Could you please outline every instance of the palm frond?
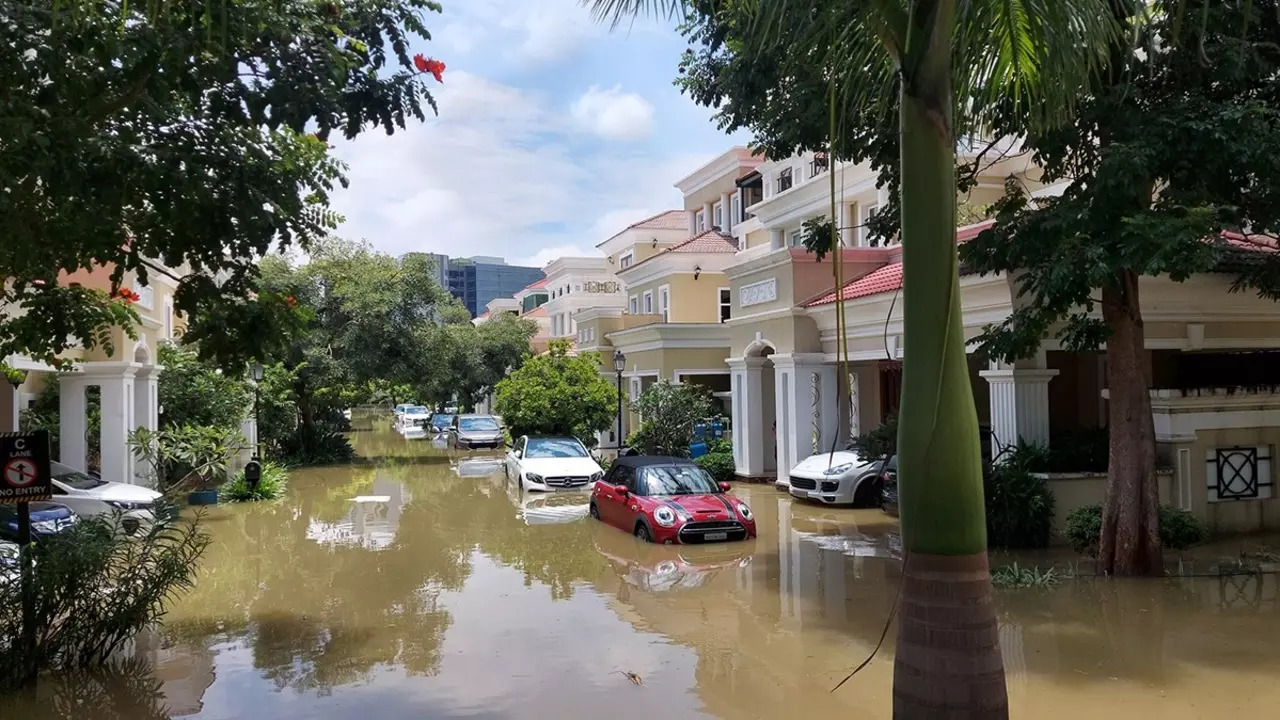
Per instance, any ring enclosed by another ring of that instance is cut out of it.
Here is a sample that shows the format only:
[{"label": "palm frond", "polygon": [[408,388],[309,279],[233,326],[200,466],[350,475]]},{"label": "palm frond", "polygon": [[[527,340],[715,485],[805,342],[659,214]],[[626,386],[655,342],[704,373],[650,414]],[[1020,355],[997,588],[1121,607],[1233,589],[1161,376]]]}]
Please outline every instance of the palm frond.
[{"label": "palm frond", "polygon": [[612,30],[631,22],[640,17],[651,16],[661,20],[668,20],[674,17],[682,16],[687,6],[685,0],[581,0],[582,5],[590,10],[593,18],[598,22],[608,22]]}]

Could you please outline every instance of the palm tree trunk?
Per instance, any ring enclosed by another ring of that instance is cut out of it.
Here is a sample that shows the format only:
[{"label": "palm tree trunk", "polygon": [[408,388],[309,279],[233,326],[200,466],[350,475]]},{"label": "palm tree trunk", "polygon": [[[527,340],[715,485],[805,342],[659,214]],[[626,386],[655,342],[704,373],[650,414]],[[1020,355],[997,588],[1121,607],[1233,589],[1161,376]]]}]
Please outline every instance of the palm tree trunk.
[{"label": "palm tree trunk", "polygon": [[898,445],[901,528],[907,554],[894,675],[894,719],[935,718],[1008,718],[1007,696],[988,566],[979,433],[963,337],[955,233],[956,205],[955,144],[952,128],[951,52],[955,23],[955,0],[917,3],[911,35],[927,45],[912,51],[904,64],[900,108],[901,144],[901,200],[904,259],[904,362]]},{"label": "palm tree trunk", "polygon": [[1106,359],[1110,435],[1107,479],[1099,557],[1099,571],[1109,575],[1161,575],[1164,570],[1158,528],[1158,488],[1155,473],[1155,443],[1153,419],[1149,393],[1144,329],[1140,305],[1137,273],[1123,269],[1102,291],[1103,318],[1111,332],[1107,340]]}]

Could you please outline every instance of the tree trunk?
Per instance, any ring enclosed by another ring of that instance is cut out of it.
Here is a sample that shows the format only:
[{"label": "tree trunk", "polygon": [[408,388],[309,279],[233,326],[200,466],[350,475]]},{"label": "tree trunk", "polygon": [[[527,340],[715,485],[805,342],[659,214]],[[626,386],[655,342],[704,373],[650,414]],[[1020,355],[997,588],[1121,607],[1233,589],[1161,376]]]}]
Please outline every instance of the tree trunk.
[{"label": "tree trunk", "polygon": [[1144,331],[1139,298],[1138,275],[1129,269],[1117,272],[1114,282],[1102,288],[1103,317],[1110,331],[1106,351],[1107,386],[1109,391],[1109,461],[1099,556],[1099,570],[1109,575],[1159,575],[1163,573],[1163,561],[1158,529],[1159,496],[1155,468],[1155,437],[1149,391]]},{"label": "tree trunk", "polygon": [[926,45],[911,50],[910,67],[904,66],[900,110],[901,136],[901,200],[904,274],[903,307],[905,348],[898,445],[901,529],[906,554],[894,675],[894,717],[898,720],[949,718],[1008,718],[1007,696],[987,558],[980,442],[962,325],[955,232],[956,204],[955,145],[952,128],[951,48],[955,25],[955,0],[920,2],[911,19],[911,37]]}]

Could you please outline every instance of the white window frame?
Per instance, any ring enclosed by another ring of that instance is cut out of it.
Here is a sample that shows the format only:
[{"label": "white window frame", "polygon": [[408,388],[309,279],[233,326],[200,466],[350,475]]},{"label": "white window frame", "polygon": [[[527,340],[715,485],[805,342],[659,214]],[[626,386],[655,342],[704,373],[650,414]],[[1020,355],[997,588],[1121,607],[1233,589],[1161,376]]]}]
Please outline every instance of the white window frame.
[{"label": "white window frame", "polygon": [[626,269],[630,267],[634,264],[634,251],[629,251],[620,256],[619,263],[621,269]]},{"label": "white window frame", "polygon": [[697,214],[697,231],[700,232],[707,230],[707,219],[705,210],[700,210]]},{"label": "white window frame", "polygon": [[875,204],[865,205],[859,204],[859,245],[865,247],[870,245],[869,229],[866,225],[870,220],[879,210],[880,204]]},{"label": "white window frame", "polygon": [[802,246],[803,232],[803,227],[787,232],[787,243],[788,247],[795,248]]},{"label": "white window frame", "polygon": [[170,296],[165,298],[164,303],[164,310],[165,312],[163,329],[165,334],[164,338],[171,341],[174,337],[174,307],[173,298]]},{"label": "white window frame", "polygon": [[629,314],[635,315],[638,314],[639,306],[639,299],[637,295],[629,295]]},{"label": "white window frame", "polygon": [[718,202],[714,204],[713,215],[715,219],[713,226],[722,229],[726,227],[726,223],[724,221],[724,210],[723,203]]},{"label": "white window frame", "polygon": [[629,391],[630,401],[633,403],[639,399],[641,393],[642,383],[642,377],[631,377],[629,383]]},{"label": "white window frame", "polygon": [[670,322],[670,310],[671,300],[670,285],[663,285],[658,288],[658,314],[660,314],[664,323]]},{"label": "white window frame", "polygon": [[742,212],[742,199],[740,193],[735,193],[731,199],[731,208],[730,217],[734,225],[743,221]]},{"label": "white window frame", "polygon": [[[732,318],[732,297],[731,288],[727,287],[721,287],[717,289],[718,311],[718,316],[719,322],[723,323]],[[728,318],[725,317],[724,309],[729,309]],[[726,292],[728,295],[726,299]]]},{"label": "white window frame", "polygon": [[642,302],[643,314],[649,315],[653,313],[654,308],[653,301],[653,291],[645,291],[642,296]]}]

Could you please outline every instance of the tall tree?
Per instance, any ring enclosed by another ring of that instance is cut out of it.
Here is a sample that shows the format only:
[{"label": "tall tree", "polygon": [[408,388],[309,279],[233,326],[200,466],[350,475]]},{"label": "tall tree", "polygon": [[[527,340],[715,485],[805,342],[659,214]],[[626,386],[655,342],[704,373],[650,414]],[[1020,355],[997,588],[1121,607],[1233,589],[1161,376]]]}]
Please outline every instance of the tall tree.
[{"label": "tall tree", "polygon": [[[963,339],[954,235],[956,212],[956,143],[962,129],[982,127],[984,117],[996,103],[1010,103],[1041,121],[1053,118],[1074,101],[1074,92],[1106,59],[1105,52],[1115,33],[1109,0],[879,0],[857,3],[776,3],[729,0],[698,5],[699,12],[746,8],[746,17],[730,50],[749,58],[764,57],[785,67],[817,66],[843,104],[872,114],[897,111],[899,134],[900,209],[904,270],[904,371],[900,423],[900,500],[903,540],[907,554],[894,687],[896,718],[1007,717],[1007,702],[987,561],[979,437]],[[683,0],[591,0],[596,13],[618,23],[648,10],[666,14],[688,10]],[[813,20],[799,34],[794,19],[800,10]],[[793,87],[774,87],[770,91],[789,99]]]},{"label": "tall tree", "polygon": [[569,435],[577,437],[586,445],[593,446],[596,441],[595,434],[605,429],[614,421],[618,400],[617,388],[601,375],[600,356],[593,352],[574,356],[568,355],[569,343],[563,340],[553,340],[547,353],[532,358],[497,384],[495,394],[495,408],[509,427],[513,436],[528,434]]},{"label": "tall tree", "polygon": [[1006,322],[985,332],[984,345],[994,357],[1010,359],[1032,355],[1049,335],[1071,350],[1093,350],[1105,343],[1109,414],[1110,447],[1099,561],[1103,573],[1161,575],[1163,568],[1157,518],[1159,498],[1155,468],[1155,442],[1139,284],[1142,276],[1164,276],[1176,282],[1221,267],[1225,259],[1238,271],[1237,289],[1252,288],[1271,298],[1280,297],[1280,253],[1256,251],[1274,249],[1280,218],[1280,89],[1275,80],[1280,64],[1280,21],[1275,0],[1246,3],[1205,3],[1202,14],[1183,20],[1177,0],[1151,2],[1149,19],[1131,28],[1133,39],[1114,45],[1110,72],[1090,83],[1073,122],[1047,132],[1032,132],[1024,142],[1044,171],[1043,182],[1070,181],[1061,197],[1030,200],[1021,187],[1011,185],[993,228],[962,248],[961,257],[979,271],[1017,273],[1017,290],[1024,303]]},{"label": "tall tree", "polygon": [[[428,37],[422,16],[440,10],[435,0],[392,0],[370,3],[306,2],[299,0],[161,0],[153,2],[37,0],[5,4],[0,11],[0,129],[0,214],[7,238],[0,246],[0,303],[20,310],[0,315],[0,357],[19,352],[50,361],[75,341],[87,347],[104,343],[112,326],[133,324],[129,308],[109,292],[59,282],[60,274],[110,264],[115,288],[133,271],[145,281],[157,260],[181,273],[176,309],[193,316],[222,300],[241,298],[250,291],[257,261],[273,246],[306,245],[333,227],[336,217],[328,209],[328,195],[335,183],[345,184],[342,165],[328,153],[327,139],[334,131],[349,139],[374,126],[391,133],[424,116],[423,103],[434,105],[423,80],[425,72],[441,79],[442,63],[408,53],[409,42]],[[224,312],[225,330],[243,342],[221,345],[226,350],[250,347],[271,334],[263,324],[281,315]]]}]

